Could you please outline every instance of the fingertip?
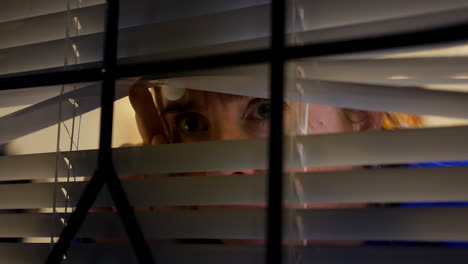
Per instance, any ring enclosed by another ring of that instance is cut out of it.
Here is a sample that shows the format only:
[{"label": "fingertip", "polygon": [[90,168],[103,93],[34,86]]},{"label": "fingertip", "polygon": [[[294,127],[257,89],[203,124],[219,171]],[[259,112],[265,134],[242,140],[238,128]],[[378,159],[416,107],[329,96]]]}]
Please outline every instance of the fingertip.
[{"label": "fingertip", "polygon": [[167,144],[167,141],[163,135],[155,135],[152,137],[151,144],[152,145]]},{"label": "fingertip", "polygon": [[138,82],[130,86],[128,93],[129,93],[129,97],[131,102],[134,107],[135,109],[135,105],[133,105],[136,102],[140,100],[145,100],[146,98],[147,97],[151,95],[147,87],[142,84]]}]

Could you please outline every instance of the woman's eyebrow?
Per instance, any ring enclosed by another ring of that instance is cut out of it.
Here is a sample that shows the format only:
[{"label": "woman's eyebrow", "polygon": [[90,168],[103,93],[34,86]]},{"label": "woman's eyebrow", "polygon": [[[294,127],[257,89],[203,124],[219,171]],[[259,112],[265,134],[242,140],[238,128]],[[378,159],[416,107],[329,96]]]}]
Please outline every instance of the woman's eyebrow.
[{"label": "woman's eyebrow", "polygon": [[173,103],[175,102],[169,103],[162,109],[161,114],[163,115],[171,113],[181,113],[199,110],[199,105],[192,101],[187,101],[189,102],[177,103]]}]

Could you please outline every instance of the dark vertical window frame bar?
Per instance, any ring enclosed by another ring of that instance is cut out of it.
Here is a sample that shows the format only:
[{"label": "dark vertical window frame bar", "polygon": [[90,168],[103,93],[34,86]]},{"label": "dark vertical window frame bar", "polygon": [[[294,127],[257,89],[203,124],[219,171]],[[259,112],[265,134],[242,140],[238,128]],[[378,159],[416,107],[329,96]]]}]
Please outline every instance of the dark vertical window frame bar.
[{"label": "dark vertical window frame bar", "polygon": [[269,166],[268,189],[267,226],[266,264],[281,264],[283,259],[282,239],[283,227],[283,198],[283,123],[284,78],[285,48],[285,21],[286,7],[285,0],[272,0],[271,9],[271,35],[270,58],[270,86],[271,108],[270,134],[269,141]]},{"label": "dark vertical window frame bar", "polygon": [[113,110],[115,94],[115,86],[117,75],[117,52],[118,40],[119,4],[120,0],[107,0],[107,18],[104,57],[103,77],[101,117],[100,146],[98,157],[98,170],[101,171],[109,190],[111,196],[117,209],[118,214],[128,235],[133,250],[139,263],[152,264],[154,261],[149,247],[144,238],[143,233],[120,180],[115,170],[112,159]]},{"label": "dark vertical window frame bar", "polygon": [[149,247],[145,242],[144,237],[133,210],[128,200],[122,185],[116,174],[112,161],[112,150],[111,146],[112,138],[113,107],[115,94],[115,84],[116,80],[119,7],[119,0],[107,0],[107,10],[105,34],[103,66],[101,70],[103,78],[101,100],[101,118],[100,141],[97,168],[76,206],[60,236],[59,241],[55,244],[46,261],[47,264],[57,264],[61,262],[73,239],[81,226],[104,183],[107,182],[111,195],[116,206],[120,217],[124,225],[137,258],[140,263],[154,263]]}]

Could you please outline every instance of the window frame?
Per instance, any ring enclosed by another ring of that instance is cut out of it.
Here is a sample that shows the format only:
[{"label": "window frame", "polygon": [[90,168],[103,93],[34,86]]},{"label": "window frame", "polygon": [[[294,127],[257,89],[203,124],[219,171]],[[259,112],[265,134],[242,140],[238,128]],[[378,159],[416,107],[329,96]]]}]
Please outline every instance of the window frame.
[{"label": "window frame", "polygon": [[271,0],[270,48],[206,56],[120,65],[117,62],[117,50],[119,11],[119,0],[107,0],[106,5],[106,18],[103,65],[82,69],[74,69],[43,73],[26,73],[0,76],[0,90],[17,89],[30,87],[94,81],[102,81],[100,144],[96,171],[86,188],[59,239],[50,253],[46,262],[50,264],[60,263],[103,185],[107,184],[129,237],[139,263],[155,263],[135,215],[113,166],[111,145],[113,108],[116,79],[146,75],[157,75],[194,70],[261,63],[268,63],[270,67],[270,87],[272,106],[268,153],[269,163],[267,226],[266,263],[282,263],[282,222],[283,216],[282,177],[270,177],[274,175],[281,175],[283,170],[283,128],[284,64],[293,59],[386,49],[464,40],[468,40],[468,21],[453,25],[397,34],[336,41],[326,43],[310,44],[299,46],[286,46],[285,41],[286,0]]}]

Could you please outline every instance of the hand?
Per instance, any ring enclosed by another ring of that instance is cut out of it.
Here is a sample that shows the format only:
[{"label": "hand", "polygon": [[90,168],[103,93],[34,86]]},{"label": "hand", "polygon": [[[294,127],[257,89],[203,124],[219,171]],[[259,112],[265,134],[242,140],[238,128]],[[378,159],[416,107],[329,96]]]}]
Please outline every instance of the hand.
[{"label": "hand", "polygon": [[146,86],[142,82],[138,82],[129,87],[129,95],[130,101],[135,112],[135,117],[140,134],[143,140],[143,145],[163,144],[168,143],[168,139],[164,129],[164,125],[163,120],[153,100],[152,95]]}]

